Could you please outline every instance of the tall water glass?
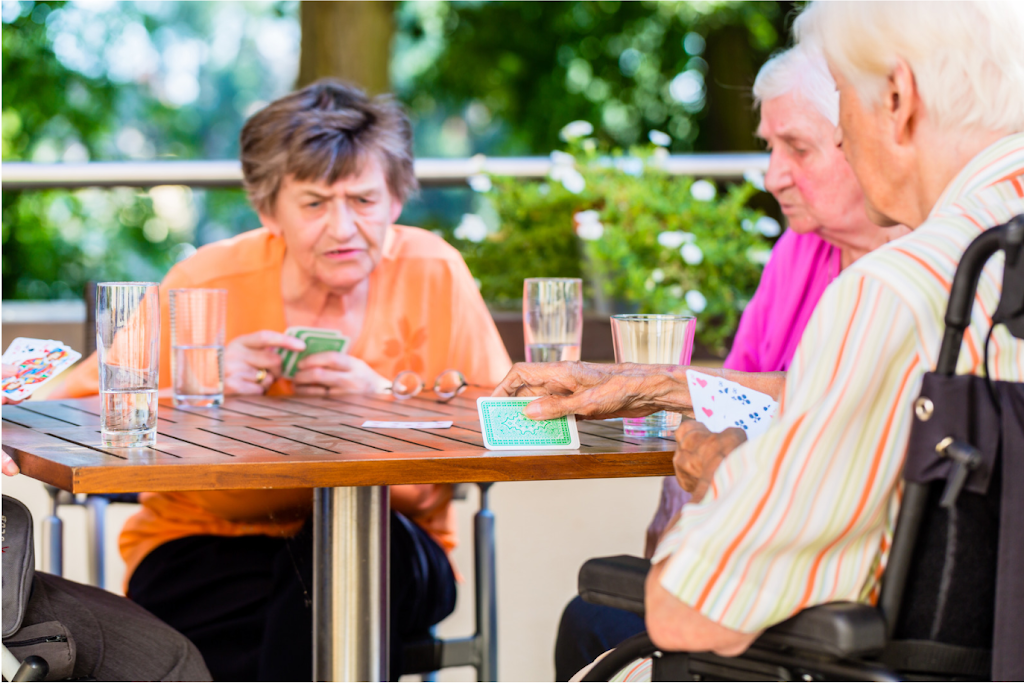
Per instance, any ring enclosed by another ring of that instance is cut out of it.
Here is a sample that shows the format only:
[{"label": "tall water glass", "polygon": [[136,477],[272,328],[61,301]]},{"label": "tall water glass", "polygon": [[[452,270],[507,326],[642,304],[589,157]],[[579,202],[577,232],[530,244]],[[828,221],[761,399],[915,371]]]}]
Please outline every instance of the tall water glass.
[{"label": "tall water glass", "polygon": [[172,356],[171,363],[174,404],[203,407],[220,406],[224,401],[224,374],[223,365],[226,327],[227,289],[172,289],[169,294]]},{"label": "tall water glass", "polygon": [[[696,318],[679,315],[613,315],[611,321],[615,359],[619,363],[668,364],[688,365],[691,359],[696,322]],[[681,413],[661,411],[643,418],[623,418],[624,431],[627,436],[648,437],[661,436],[670,438],[681,423]]]},{"label": "tall water glass", "polygon": [[524,280],[523,312],[524,322],[525,354],[527,362],[545,362],[575,360],[580,360],[583,325],[583,305],[582,280],[578,278],[529,278]]},{"label": "tall water glass", "polygon": [[105,447],[141,447],[155,445],[158,398],[160,342],[160,305],[158,284],[142,282],[98,283],[96,295],[96,326],[101,402],[101,440]]}]

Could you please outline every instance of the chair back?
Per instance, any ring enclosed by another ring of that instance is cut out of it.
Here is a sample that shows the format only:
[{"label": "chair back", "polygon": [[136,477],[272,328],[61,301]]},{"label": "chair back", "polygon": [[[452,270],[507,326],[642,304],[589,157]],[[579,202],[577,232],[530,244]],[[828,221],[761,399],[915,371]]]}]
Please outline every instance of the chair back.
[{"label": "chair back", "polygon": [[1024,626],[1024,526],[1000,522],[1024,517],[1024,383],[992,381],[988,374],[988,342],[985,347],[985,376],[956,376],[955,369],[983,268],[992,256],[1002,250],[1007,258],[1000,302],[991,325],[1005,325],[1015,337],[1024,339],[1024,215],[1013,220],[982,233],[966,250],[956,271],[945,320],[946,328],[935,372],[926,375],[914,407],[914,417],[904,470],[905,490],[879,603],[892,639],[887,654],[887,664],[900,671],[939,672],[1013,680],[1024,678],[1024,654],[1017,645]]}]

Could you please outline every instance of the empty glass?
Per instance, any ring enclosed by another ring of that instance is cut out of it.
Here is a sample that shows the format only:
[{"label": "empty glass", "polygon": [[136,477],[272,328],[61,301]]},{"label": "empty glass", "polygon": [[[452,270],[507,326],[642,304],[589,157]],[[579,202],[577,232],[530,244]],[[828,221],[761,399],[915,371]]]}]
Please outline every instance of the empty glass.
[{"label": "empty glass", "polygon": [[[630,315],[612,315],[611,320],[615,359],[619,363],[668,364],[688,365],[691,359],[696,322],[696,318],[679,315]],[[646,417],[638,418],[623,418],[624,431],[627,436],[648,437],[660,436],[671,437],[681,422],[681,414],[665,411],[660,411]]]},{"label": "empty glass", "polygon": [[578,278],[529,278],[524,280],[523,313],[524,323],[525,357],[527,362],[546,362],[580,360],[583,325],[583,307],[582,280]]},{"label": "empty glass", "polygon": [[224,372],[223,365],[226,325],[227,289],[174,289],[169,292],[172,355],[171,366],[174,404],[203,407],[220,406],[224,401]]},{"label": "empty glass", "polygon": [[101,403],[101,442],[105,447],[142,447],[155,445],[158,401],[160,341],[160,305],[158,284],[141,282],[98,283],[96,295],[96,327]]}]

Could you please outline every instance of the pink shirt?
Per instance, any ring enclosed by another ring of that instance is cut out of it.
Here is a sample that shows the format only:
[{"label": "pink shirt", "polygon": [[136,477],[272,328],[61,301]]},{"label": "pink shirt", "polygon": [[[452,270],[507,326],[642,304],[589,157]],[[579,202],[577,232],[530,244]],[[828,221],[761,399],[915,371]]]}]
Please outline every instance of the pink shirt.
[{"label": "pink shirt", "polygon": [[744,311],[730,352],[724,363],[724,368],[748,372],[767,372],[787,370],[806,326],[815,307],[828,285],[840,274],[840,250],[813,233],[801,235],[787,230],[776,243],[755,294]]}]

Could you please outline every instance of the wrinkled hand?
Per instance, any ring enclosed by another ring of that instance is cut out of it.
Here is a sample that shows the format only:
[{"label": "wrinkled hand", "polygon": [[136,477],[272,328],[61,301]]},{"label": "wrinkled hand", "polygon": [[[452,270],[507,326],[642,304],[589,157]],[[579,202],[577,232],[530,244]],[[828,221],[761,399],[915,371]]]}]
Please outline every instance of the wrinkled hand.
[{"label": "wrinkled hand", "polygon": [[348,393],[379,393],[387,390],[392,385],[390,381],[377,373],[362,360],[341,352],[327,351],[308,356],[298,364],[298,370],[292,379],[296,395],[330,396]]},{"label": "wrinkled hand", "polygon": [[[2,455],[2,473],[7,476],[13,476],[19,473],[19,467],[5,451]],[[2,367],[2,377],[6,378],[16,374],[16,370],[15,366],[4,364]],[[2,405],[15,405],[21,402],[12,400],[3,395],[2,400]]]},{"label": "wrinkled hand", "polygon": [[689,397],[684,380],[681,384],[664,366],[635,364],[599,364],[568,361],[552,363],[517,363],[493,392],[492,396],[543,396],[526,407],[525,415],[534,420],[549,419],[574,414],[584,419],[603,419],[615,417],[642,417],[664,409],[675,409],[666,403],[667,396],[682,390]]},{"label": "wrinkled hand", "polygon": [[700,502],[707,492],[717,467],[726,456],[747,440],[745,431],[738,428],[729,428],[720,433],[710,432],[707,427],[693,420],[687,420],[682,423],[676,433],[677,446],[673,462],[677,480],[682,488],[691,494],[693,502]]},{"label": "wrinkled hand", "polygon": [[[277,352],[278,347],[300,352],[305,349],[305,343],[294,337],[275,331],[263,330],[235,338],[224,348],[225,395],[250,394],[263,394],[282,374],[281,357]],[[258,382],[261,368],[266,370],[265,376]]]}]

